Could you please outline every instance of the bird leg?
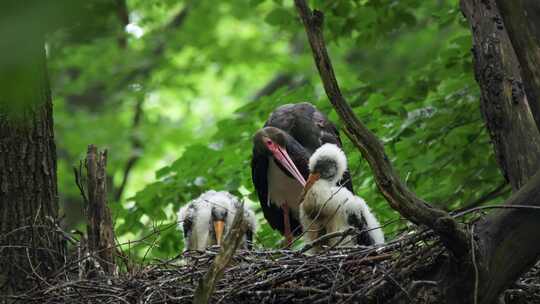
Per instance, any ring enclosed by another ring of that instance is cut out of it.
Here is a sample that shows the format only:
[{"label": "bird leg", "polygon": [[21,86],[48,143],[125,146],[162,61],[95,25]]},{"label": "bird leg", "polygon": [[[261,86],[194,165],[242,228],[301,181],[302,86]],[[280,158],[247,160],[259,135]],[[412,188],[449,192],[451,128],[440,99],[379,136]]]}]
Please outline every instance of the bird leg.
[{"label": "bird leg", "polygon": [[283,206],[284,227],[285,243],[285,247],[287,248],[291,246],[293,242],[293,238],[291,230],[290,220],[289,213],[289,208],[286,202]]}]

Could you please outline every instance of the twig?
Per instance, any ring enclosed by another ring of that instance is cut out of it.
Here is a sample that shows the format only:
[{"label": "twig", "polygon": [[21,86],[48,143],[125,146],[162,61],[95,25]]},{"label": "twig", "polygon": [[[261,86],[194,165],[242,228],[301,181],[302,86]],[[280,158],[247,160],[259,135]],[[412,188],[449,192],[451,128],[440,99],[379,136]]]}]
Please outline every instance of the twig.
[{"label": "twig", "polygon": [[79,168],[73,167],[73,170],[75,178],[75,182],[79,190],[84,202],[85,206],[88,206],[88,200],[89,202],[84,185],[82,179],[82,161],[79,161]]},{"label": "twig", "polygon": [[473,208],[460,212],[451,215],[454,216],[452,217],[458,218],[463,216],[467,214],[483,210],[492,209],[525,209],[536,210],[540,210],[540,206],[526,205],[521,205],[515,204],[513,205],[495,205],[481,206]]},{"label": "twig", "polygon": [[473,298],[474,304],[478,304],[478,298],[479,278],[479,273],[477,264],[476,260],[475,251],[476,251],[474,237],[474,224],[472,224],[470,229],[470,233],[471,237],[470,236],[471,244],[471,256],[475,275],[474,292]]}]

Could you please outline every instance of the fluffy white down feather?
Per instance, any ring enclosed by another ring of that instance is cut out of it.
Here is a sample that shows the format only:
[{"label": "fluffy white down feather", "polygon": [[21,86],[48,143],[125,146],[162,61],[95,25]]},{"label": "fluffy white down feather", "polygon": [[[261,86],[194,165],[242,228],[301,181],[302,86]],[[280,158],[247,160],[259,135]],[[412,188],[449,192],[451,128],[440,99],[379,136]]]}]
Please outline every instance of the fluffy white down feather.
[{"label": "fluffy white down feather", "polygon": [[347,168],[347,160],[346,156],[342,150],[334,144],[326,143],[318,148],[312,155],[309,160],[309,169],[312,173],[318,160],[325,158],[330,159],[335,159],[337,166],[337,171],[335,177],[331,182],[336,183],[341,179]]},{"label": "fluffy white down feather", "polygon": [[[304,236],[306,241],[311,242],[321,236],[319,232],[323,230],[327,233],[345,230],[350,227],[347,220],[349,215],[353,214],[358,218],[364,218],[370,236],[376,244],[381,244],[385,241],[383,232],[377,219],[363,199],[351,193],[347,188],[336,186],[336,184],[341,178],[347,167],[346,157],[340,148],[332,144],[325,144],[318,149],[311,157],[309,163],[310,171],[313,171],[318,160],[323,159],[334,159],[337,165],[337,173],[335,178],[331,180],[320,179],[313,184],[306,194],[300,208],[300,217],[302,226],[306,232]],[[344,243],[350,242],[352,238],[344,239]]]},{"label": "fluffy white down feather", "polygon": [[[180,209],[178,213],[179,229],[183,231],[183,224],[186,220],[191,220],[192,224],[190,233],[184,235],[185,250],[204,250],[205,248],[216,244],[215,240],[212,233],[213,229],[212,216],[212,208],[222,208],[228,211],[225,218],[224,235],[226,235],[230,229],[236,212],[241,204],[237,197],[225,191],[217,191],[211,190],[202,194],[197,198],[191,201]],[[257,227],[257,223],[255,215],[252,209],[246,204],[244,204],[244,215],[247,231],[255,234]],[[245,245],[246,236],[241,243]]]}]

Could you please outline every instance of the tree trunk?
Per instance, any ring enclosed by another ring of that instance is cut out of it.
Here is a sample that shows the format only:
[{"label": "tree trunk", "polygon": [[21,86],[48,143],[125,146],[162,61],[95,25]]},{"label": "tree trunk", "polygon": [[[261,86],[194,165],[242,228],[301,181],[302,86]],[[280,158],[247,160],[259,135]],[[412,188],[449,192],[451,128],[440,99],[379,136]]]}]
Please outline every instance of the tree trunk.
[{"label": "tree trunk", "polygon": [[21,33],[14,31],[16,35],[0,42],[0,129],[0,294],[13,293],[27,291],[29,287],[34,286],[61,266],[64,254],[64,244],[55,231],[55,222],[58,216],[56,158],[53,128],[52,105],[46,68],[46,59],[42,35],[30,35],[19,37]]},{"label": "tree trunk", "polygon": [[[471,27],[473,38],[473,49],[475,68],[475,75],[482,91],[481,104],[482,112],[492,139],[499,166],[514,190],[521,189],[507,201],[505,205],[530,205],[539,206],[540,173],[536,173],[540,166],[540,136],[535,119],[539,121],[537,92],[534,88],[538,74],[533,71],[539,67],[540,62],[535,62],[533,53],[538,53],[538,42],[534,43],[534,37],[527,37],[532,31],[530,25],[539,20],[527,14],[534,14],[534,11],[523,12],[525,1],[530,7],[534,1],[522,0],[512,1],[478,0],[461,0],[461,8]],[[478,297],[479,303],[494,303],[500,292],[537,261],[540,254],[540,249],[537,245],[540,241],[540,222],[538,218],[540,211],[529,209],[509,209],[491,215],[477,224],[478,259],[480,268]],[[504,3],[504,17],[501,16],[497,3]],[[503,23],[509,25],[510,38]],[[525,82],[522,81],[522,72]]]},{"label": "tree trunk", "polygon": [[524,208],[515,209],[511,206],[527,206],[536,207],[540,206],[538,199],[540,195],[540,171],[528,181],[529,182],[504,203],[510,208],[492,214],[476,225],[476,237],[480,254],[479,259],[481,263],[479,282],[479,303],[494,303],[500,293],[538,261],[540,257],[540,220],[540,210]]},{"label": "tree trunk", "polygon": [[515,0],[511,1],[503,0],[497,0],[498,7],[500,8],[506,28],[522,69],[522,75],[525,81],[525,89],[527,93],[529,104],[538,127],[540,127],[540,21],[540,2],[537,0]]},{"label": "tree trunk", "polygon": [[470,25],[473,36],[473,54],[475,75],[481,90],[481,110],[492,141],[499,166],[507,181],[511,184],[514,191],[520,188],[540,167],[540,135],[528,103],[521,76],[519,63],[511,43],[503,25],[499,11],[494,0],[461,0],[461,8]]}]

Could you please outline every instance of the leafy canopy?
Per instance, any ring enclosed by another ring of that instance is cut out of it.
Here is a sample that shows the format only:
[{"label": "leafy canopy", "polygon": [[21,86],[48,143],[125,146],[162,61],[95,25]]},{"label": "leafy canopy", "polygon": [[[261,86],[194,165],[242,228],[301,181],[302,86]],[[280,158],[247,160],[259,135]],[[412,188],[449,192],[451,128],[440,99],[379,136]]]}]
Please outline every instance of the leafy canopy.
[{"label": "leafy canopy", "polygon": [[[120,199],[112,202],[118,238],[139,257],[171,257],[182,251],[181,233],[176,229],[176,213],[181,206],[208,189],[227,190],[241,197],[257,210],[261,228],[256,238],[261,246],[277,246],[281,237],[266,225],[250,180],[251,135],[261,126],[274,108],[285,103],[311,101],[339,125],[337,117],[324,94],[300,23],[291,1],[250,0],[213,1],[127,0],[130,24],[121,24],[121,6],[116,6],[92,19],[99,31],[85,31],[83,35],[66,28],[49,35],[47,42],[50,71],[54,95],[61,198],[69,225],[80,227],[82,222],[80,200],[70,169],[79,162],[88,143],[111,149],[109,166],[111,193],[118,189],[130,160],[136,159],[127,181],[127,187]],[[455,0],[437,1],[350,0],[336,1],[315,0],[310,4],[325,13],[325,33],[338,78],[347,99],[360,119],[383,140],[388,154],[401,176],[419,196],[441,208],[454,209],[470,204],[503,183],[479,111],[479,92],[473,77],[470,51],[471,39]],[[378,191],[369,167],[342,133],[357,193],[365,199],[383,223],[398,219]],[[283,75],[284,85],[257,99],[252,98],[276,77]],[[384,228],[390,236],[406,223],[394,221]],[[127,243],[148,235],[144,243]],[[141,114],[138,123],[134,118],[137,113]]]}]

